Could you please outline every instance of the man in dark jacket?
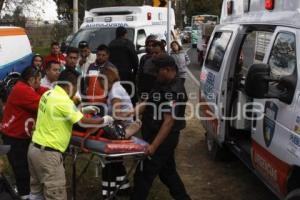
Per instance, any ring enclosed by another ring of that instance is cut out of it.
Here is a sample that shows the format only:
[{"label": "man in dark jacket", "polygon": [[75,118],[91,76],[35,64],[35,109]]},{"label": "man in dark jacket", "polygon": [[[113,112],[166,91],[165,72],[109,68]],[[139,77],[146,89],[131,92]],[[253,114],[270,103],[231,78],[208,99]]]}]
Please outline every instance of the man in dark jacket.
[{"label": "man in dark jacket", "polygon": [[127,39],[127,32],[126,28],[122,27],[118,27],[116,30],[116,39],[112,41],[109,45],[110,53],[110,61],[116,66],[118,70],[120,75],[121,81],[129,81],[133,83],[132,87],[128,84],[122,84],[123,86],[131,97],[134,104],[136,102],[135,98],[136,94],[132,94],[135,93],[135,79],[138,67],[138,57],[133,42]]}]

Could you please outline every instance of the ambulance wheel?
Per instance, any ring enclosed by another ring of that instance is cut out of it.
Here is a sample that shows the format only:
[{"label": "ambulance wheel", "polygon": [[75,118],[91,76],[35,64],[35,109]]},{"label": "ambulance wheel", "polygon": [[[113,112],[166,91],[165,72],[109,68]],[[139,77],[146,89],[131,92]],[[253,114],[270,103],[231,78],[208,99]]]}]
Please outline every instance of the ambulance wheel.
[{"label": "ambulance wheel", "polygon": [[286,200],[299,200],[300,198],[300,189],[296,189],[292,191],[291,191],[285,199]]},{"label": "ambulance wheel", "polygon": [[209,156],[212,160],[219,161],[230,161],[234,160],[234,156],[233,155],[230,151],[226,146],[220,146],[216,141],[211,134],[207,133],[205,134],[206,148]]},{"label": "ambulance wheel", "polygon": [[221,148],[217,142],[215,140],[211,134],[207,133],[205,135],[206,146],[209,157],[213,160],[220,160],[221,156],[220,158],[221,151]]}]

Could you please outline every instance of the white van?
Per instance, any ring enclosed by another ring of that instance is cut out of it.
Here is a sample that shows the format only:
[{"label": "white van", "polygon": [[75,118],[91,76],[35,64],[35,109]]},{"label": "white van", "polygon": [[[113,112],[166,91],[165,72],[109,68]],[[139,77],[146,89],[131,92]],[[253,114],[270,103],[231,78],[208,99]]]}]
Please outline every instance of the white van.
[{"label": "white van", "polygon": [[26,34],[24,29],[17,27],[12,27],[0,26],[0,80],[3,80],[9,73],[13,71],[20,72],[26,67],[31,64],[32,54],[31,46],[28,38]]},{"label": "white van", "polygon": [[[119,7],[112,7],[96,8],[86,12],[84,22],[81,26],[79,31],[75,34],[70,46],[77,47],[80,41],[87,41],[93,52],[95,52],[97,47],[101,44],[105,44],[108,45],[115,37],[116,28],[120,26],[127,28],[128,32],[128,38],[135,44],[137,52],[141,54],[144,50],[145,41],[147,36],[152,34],[156,35],[160,38],[166,40],[167,30],[167,8],[144,6],[133,6],[129,7],[125,6]],[[173,10],[171,10],[171,26],[172,40],[174,40],[175,15]]]},{"label": "white van", "polygon": [[210,39],[206,56],[200,76],[201,83],[200,92],[200,114],[207,132],[206,137],[208,152],[214,158],[222,157],[224,152],[229,149],[243,161],[280,199],[293,200],[300,200],[300,81],[300,23],[300,0],[224,0],[221,19],[221,24],[216,27]]}]

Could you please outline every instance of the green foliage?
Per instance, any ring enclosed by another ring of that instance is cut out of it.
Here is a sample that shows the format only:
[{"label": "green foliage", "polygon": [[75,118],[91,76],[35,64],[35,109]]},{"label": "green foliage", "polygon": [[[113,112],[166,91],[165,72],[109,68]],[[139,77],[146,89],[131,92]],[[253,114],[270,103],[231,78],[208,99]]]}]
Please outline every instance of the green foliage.
[{"label": "green foliage", "polygon": [[21,6],[17,6],[14,11],[12,15],[7,14],[2,17],[4,18],[0,19],[4,22],[7,22],[9,24],[14,24],[16,26],[25,27],[26,22],[26,18],[23,14],[23,8]]},{"label": "green foliage", "polygon": [[66,24],[62,23],[58,23],[58,22],[54,24],[54,26],[51,31],[51,40],[54,41],[62,41],[65,37],[71,33],[72,28]]},{"label": "green foliage", "polygon": [[219,15],[220,17],[222,5],[222,0],[189,0],[187,6],[187,14],[189,18],[194,15],[204,14],[208,14]]},{"label": "green foliage", "polygon": [[46,46],[34,46],[32,50],[34,53],[37,53],[43,56],[44,57],[45,57],[49,54],[50,50],[50,45]]},{"label": "green foliage", "polygon": [[[142,0],[103,0],[99,1],[93,0],[81,0],[78,5],[79,9],[79,19],[83,20],[85,10],[89,10],[93,8],[105,7],[112,6],[138,6],[142,5],[144,1]],[[53,1],[57,4],[58,10],[59,19],[70,21],[72,20],[73,9],[73,0],[55,0]]]}]

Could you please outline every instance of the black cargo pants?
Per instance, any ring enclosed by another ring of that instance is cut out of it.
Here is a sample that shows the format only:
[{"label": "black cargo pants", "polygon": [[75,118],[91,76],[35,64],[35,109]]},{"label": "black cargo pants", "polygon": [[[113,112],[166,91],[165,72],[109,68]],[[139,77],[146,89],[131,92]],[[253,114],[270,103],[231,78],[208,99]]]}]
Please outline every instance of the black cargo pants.
[{"label": "black cargo pants", "polygon": [[3,135],[3,137],[2,135],[3,143],[7,145],[11,145],[11,149],[8,153],[7,156],[10,164],[13,170],[15,176],[17,188],[20,196],[27,195],[29,195],[30,191],[30,175],[28,167],[27,156],[29,145],[31,141],[31,139],[18,139]]},{"label": "black cargo pants", "polygon": [[[130,200],[146,200],[150,189],[153,182],[157,175],[158,175],[160,179],[168,188],[172,197],[177,200],[189,200],[190,198],[187,193],[183,183],[176,169],[176,165],[174,156],[174,152],[179,140],[179,132],[171,132],[165,140],[160,146],[151,158],[145,159],[142,164],[137,167],[134,178],[134,189]],[[149,141],[149,138],[151,138],[149,131],[143,130],[143,136],[146,141]]]}]

